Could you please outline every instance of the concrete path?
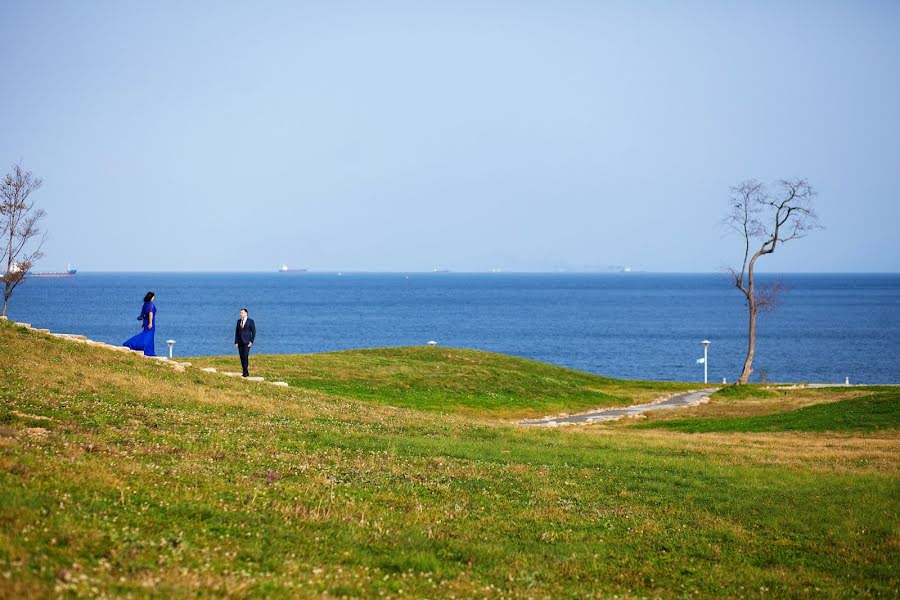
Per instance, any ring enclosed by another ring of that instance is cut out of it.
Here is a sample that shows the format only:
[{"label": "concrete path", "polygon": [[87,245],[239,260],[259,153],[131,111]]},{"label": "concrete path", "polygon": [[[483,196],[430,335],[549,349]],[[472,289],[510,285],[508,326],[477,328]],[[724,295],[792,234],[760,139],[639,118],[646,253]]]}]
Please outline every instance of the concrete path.
[{"label": "concrete path", "polygon": [[555,417],[546,417],[539,419],[523,420],[520,424],[535,426],[554,427],[564,425],[583,425],[598,422],[616,420],[624,417],[637,415],[652,410],[680,408],[684,408],[701,404],[709,400],[708,396],[719,388],[709,388],[701,390],[683,393],[652,402],[624,407],[614,407],[590,411],[573,415],[562,415]]}]

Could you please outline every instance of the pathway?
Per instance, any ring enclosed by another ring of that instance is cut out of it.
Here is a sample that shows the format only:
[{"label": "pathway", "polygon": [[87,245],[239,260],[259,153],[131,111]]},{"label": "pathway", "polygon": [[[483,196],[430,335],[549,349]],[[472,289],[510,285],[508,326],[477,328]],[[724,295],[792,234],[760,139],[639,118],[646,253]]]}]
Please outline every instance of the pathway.
[{"label": "pathway", "polygon": [[573,415],[563,415],[538,419],[523,420],[520,424],[536,426],[554,427],[564,425],[583,425],[598,422],[616,420],[624,417],[635,416],[651,410],[682,408],[694,406],[707,402],[711,394],[719,388],[709,388],[690,392],[678,394],[656,401],[624,407],[614,407],[594,410]]}]

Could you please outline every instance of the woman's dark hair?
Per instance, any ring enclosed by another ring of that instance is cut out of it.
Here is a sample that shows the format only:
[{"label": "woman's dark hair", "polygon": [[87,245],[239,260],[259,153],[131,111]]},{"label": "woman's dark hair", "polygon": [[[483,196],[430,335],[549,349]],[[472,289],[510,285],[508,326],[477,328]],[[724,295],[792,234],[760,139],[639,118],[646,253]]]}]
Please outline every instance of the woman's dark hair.
[{"label": "woman's dark hair", "polygon": [[144,302],[148,302],[152,301],[153,297],[155,296],[154,292],[150,291],[148,291],[144,298]]}]

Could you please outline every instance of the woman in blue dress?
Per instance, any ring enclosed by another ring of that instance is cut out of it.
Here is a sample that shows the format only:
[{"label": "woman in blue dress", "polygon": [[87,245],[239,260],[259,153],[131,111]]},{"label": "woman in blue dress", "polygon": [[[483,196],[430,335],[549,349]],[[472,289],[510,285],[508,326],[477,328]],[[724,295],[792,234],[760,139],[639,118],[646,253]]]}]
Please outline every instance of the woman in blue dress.
[{"label": "woman in blue dress", "polygon": [[156,320],[155,316],[157,311],[156,307],[153,301],[155,298],[154,292],[148,292],[145,297],[140,316],[136,318],[142,322],[142,331],[133,337],[123,343],[123,345],[133,350],[143,350],[145,356],[155,356],[155,346],[154,339],[156,327]]}]

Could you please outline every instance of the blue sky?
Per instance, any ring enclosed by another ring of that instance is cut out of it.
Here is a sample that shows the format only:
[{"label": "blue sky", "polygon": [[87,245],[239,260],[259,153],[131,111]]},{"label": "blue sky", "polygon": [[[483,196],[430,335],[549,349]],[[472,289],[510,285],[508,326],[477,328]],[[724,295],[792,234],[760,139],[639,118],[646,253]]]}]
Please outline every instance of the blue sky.
[{"label": "blue sky", "polygon": [[612,264],[653,271],[715,271],[738,257],[739,243],[718,225],[727,210],[728,188],[746,178],[807,177],[818,191],[817,206],[825,229],[785,247],[761,266],[770,271],[900,271],[900,109],[900,2],[283,2],[5,2],[3,11],[0,166],[19,161],[46,180],[36,199],[48,212],[46,256],[38,268],[53,271],[70,262],[82,270],[270,270],[282,263],[318,270],[578,270],[605,270]]}]

